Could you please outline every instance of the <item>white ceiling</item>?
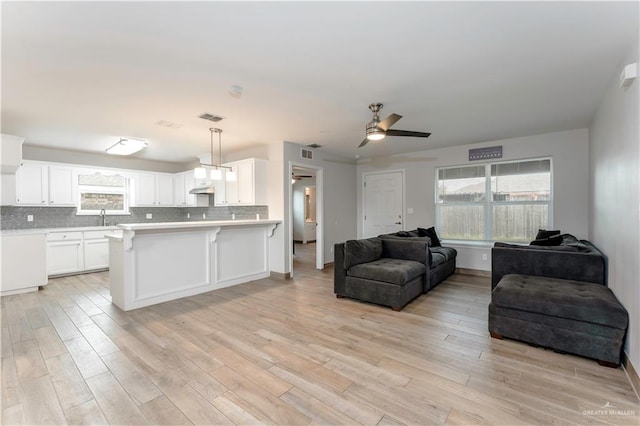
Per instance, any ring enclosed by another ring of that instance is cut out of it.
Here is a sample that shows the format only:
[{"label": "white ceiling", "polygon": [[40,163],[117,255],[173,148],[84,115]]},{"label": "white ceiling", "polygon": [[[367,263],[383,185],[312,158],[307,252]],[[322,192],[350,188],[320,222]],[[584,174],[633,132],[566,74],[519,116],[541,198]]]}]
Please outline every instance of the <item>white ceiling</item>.
[{"label": "white ceiling", "polygon": [[[123,135],[148,139],[151,146],[136,156],[140,158],[179,162],[190,161],[209,150],[209,126],[222,127],[223,153],[281,141],[323,145],[326,149],[352,157],[365,157],[492,140],[588,126],[604,90],[619,73],[620,62],[638,37],[638,2],[489,3],[275,2],[246,3],[204,2],[108,2],[100,3],[2,2],[2,132],[25,137],[28,144],[101,153]],[[404,116],[393,128],[433,132],[429,139],[395,137],[357,149],[364,136],[364,124],[372,118],[367,106],[375,101],[384,103],[381,119],[393,111]],[[205,111],[227,117],[216,125],[196,117]],[[182,124],[178,130],[155,125],[160,119]],[[244,93],[238,98],[229,94],[230,85],[241,85]]]}]

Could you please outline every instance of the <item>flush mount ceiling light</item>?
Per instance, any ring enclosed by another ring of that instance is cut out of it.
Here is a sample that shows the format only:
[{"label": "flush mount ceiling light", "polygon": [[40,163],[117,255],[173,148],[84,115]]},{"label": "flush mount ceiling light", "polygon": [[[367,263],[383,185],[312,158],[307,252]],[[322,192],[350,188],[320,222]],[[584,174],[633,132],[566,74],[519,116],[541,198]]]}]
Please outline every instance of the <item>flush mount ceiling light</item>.
[{"label": "flush mount ceiling light", "polygon": [[[210,153],[211,157],[210,158],[211,164],[201,162],[201,166],[194,169],[194,177],[198,179],[207,178],[207,170],[204,166],[210,167],[210,179],[213,180],[218,181],[222,179],[222,169],[228,169],[225,174],[226,181],[236,181],[237,179],[236,173],[233,171],[232,167],[227,166],[223,166],[220,164],[221,160],[221,137],[222,129],[216,128],[210,128],[210,146],[211,150]],[[218,133],[218,149],[219,153],[218,160],[218,164],[213,164],[214,153],[213,152],[213,134]]]},{"label": "flush mount ceiling light", "polygon": [[107,153],[115,155],[130,155],[139,151],[146,148],[149,144],[144,140],[140,139],[126,138],[121,138],[118,142],[106,149]]}]

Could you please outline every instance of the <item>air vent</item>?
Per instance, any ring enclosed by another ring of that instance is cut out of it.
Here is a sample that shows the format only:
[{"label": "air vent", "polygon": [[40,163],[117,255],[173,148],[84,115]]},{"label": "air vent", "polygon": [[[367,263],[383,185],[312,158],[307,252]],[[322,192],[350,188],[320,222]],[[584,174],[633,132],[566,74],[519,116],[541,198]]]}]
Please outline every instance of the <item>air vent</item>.
[{"label": "air vent", "polygon": [[309,149],[302,148],[301,151],[301,158],[305,159],[309,159],[309,160],[313,159],[313,151]]},{"label": "air vent", "polygon": [[218,122],[221,121],[224,117],[213,114],[208,113],[204,113],[200,115],[199,114],[199,118],[207,120],[214,122]]},{"label": "air vent", "polygon": [[165,120],[161,120],[155,123],[155,124],[163,127],[172,128],[176,128],[174,129],[180,128],[184,125],[181,124],[172,122]]},{"label": "air vent", "polygon": [[311,148],[320,148],[323,146],[315,143],[312,144],[308,144],[307,146]]}]

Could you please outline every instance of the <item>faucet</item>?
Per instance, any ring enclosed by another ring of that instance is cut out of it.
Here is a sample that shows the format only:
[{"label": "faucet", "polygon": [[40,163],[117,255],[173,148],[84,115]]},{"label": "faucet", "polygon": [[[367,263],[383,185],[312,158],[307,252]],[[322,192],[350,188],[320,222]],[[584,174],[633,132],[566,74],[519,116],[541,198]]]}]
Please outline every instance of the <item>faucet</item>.
[{"label": "faucet", "polygon": [[106,213],[105,209],[101,209],[100,212],[101,219],[102,225],[100,226],[107,226]]}]

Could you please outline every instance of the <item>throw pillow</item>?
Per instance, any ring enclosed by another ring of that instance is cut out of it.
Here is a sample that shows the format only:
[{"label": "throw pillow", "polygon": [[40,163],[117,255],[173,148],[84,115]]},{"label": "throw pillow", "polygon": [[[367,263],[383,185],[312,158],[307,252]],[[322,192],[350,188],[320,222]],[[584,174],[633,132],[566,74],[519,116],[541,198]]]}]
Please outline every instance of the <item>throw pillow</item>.
[{"label": "throw pillow", "polygon": [[547,230],[539,229],[537,234],[535,238],[535,240],[542,240],[557,235],[558,235],[562,232],[559,230]]},{"label": "throw pillow", "polygon": [[371,262],[380,258],[382,254],[383,245],[381,238],[371,238],[367,239],[346,241],[344,251],[344,266],[347,271],[350,267],[358,264]]},{"label": "throw pillow", "polygon": [[563,238],[559,233],[558,235],[554,235],[547,238],[539,239],[537,239],[533,241],[531,241],[530,245],[539,246],[558,246],[562,244]]},{"label": "throw pillow", "polygon": [[430,238],[431,242],[431,246],[436,247],[441,247],[441,244],[435,229],[434,227],[431,227],[426,229],[424,228],[418,228],[419,235],[423,237],[425,236]]}]

